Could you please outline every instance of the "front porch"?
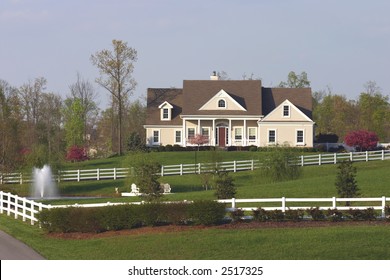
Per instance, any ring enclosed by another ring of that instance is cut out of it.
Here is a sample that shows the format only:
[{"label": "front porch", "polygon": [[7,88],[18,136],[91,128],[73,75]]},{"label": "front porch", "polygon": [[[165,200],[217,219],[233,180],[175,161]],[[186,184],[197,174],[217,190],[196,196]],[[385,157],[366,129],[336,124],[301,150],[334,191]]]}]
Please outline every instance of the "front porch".
[{"label": "front porch", "polygon": [[182,133],[183,133],[181,145],[185,147],[194,145],[191,140],[193,138],[197,135],[202,135],[206,140],[204,145],[216,146],[218,147],[241,146],[248,146],[252,145],[259,146],[260,143],[259,138],[259,129],[258,122],[259,118],[250,117],[246,118],[228,118],[214,117],[216,118],[204,117],[200,118],[194,117],[183,117]]}]

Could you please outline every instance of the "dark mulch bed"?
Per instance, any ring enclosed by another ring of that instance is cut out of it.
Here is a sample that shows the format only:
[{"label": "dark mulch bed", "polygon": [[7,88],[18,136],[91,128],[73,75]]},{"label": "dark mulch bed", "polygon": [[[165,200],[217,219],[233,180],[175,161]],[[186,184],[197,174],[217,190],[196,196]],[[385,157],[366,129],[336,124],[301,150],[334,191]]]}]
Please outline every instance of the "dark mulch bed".
[{"label": "dark mulch bed", "polygon": [[142,227],[128,230],[110,231],[99,233],[83,233],[79,232],[73,233],[49,233],[48,237],[67,239],[82,239],[103,238],[119,236],[134,235],[160,234],[176,232],[191,231],[196,230],[219,229],[223,230],[226,229],[238,229],[236,230],[245,229],[253,229],[282,228],[306,228],[321,227],[352,226],[370,226],[385,225],[390,227],[390,223],[383,221],[345,221],[341,222],[321,221],[278,222],[253,222],[236,222],[213,226],[191,226],[171,225],[151,227]]}]

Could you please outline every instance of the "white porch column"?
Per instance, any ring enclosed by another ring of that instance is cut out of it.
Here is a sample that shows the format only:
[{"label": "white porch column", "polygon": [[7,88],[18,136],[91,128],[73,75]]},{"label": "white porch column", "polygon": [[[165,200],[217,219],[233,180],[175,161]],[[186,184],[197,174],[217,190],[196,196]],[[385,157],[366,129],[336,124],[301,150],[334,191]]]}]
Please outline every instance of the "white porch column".
[{"label": "white porch column", "polygon": [[243,140],[242,144],[243,146],[247,146],[247,128],[246,119],[244,119],[244,123],[243,134]]},{"label": "white porch column", "polygon": [[228,134],[228,146],[231,146],[232,144],[232,136],[231,138],[232,134],[232,123],[231,119],[229,119],[229,123]]},{"label": "white porch column", "polygon": [[197,130],[197,134],[201,134],[200,120],[199,118],[198,121],[198,125]]},{"label": "white porch column", "polygon": [[215,138],[216,133],[215,129],[216,129],[215,123],[215,119],[213,119],[212,122],[212,131],[210,137],[210,144],[214,146],[216,146],[216,136]]},{"label": "white porch column", "polygon": [[185,147],[186,147],[187,132],[186,127],[186,119],[183,118],[182,133],[182,146]]}]

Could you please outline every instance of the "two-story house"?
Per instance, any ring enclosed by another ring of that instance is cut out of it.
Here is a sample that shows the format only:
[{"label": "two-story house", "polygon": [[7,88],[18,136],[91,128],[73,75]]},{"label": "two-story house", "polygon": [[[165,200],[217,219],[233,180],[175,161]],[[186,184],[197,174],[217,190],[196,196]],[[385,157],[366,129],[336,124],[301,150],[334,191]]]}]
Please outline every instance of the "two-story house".
[{"label": "two-story house", "polygon": [[209,141],[206,145],[223,147],[230,146],[260,146],[283,145],[313,147],[314,123],[312,119],[312,97],[310,88],[263,88],[260,80],[219,80],[214,74],[209,80],[183,80],[183,89],[173,88],[148,88],[147,93],[147,117],[145,126],[146,132],[146,142],[147,146],[172,145],[189,146],[191,138],[198,134],[202,135]]}]

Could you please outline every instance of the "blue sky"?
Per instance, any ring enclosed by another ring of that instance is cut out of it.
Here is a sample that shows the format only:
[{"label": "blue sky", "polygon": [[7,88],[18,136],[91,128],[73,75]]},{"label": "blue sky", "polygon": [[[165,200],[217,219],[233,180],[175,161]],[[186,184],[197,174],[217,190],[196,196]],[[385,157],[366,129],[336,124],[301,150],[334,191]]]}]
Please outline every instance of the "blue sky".
[{"label": "blue sky", "polygon": [[[68,94],[69,85],[75,82],[77,72],[93,83],[99,72],[90,62],[90,56],[97,51],[109,48],[112,39],[123,40],[138,51],[138,60],[135,65],[134,78],[139,82],[133,98],[145,97],[147,87],[181,87],[183,79],[208,79],[213,70],[227,72],[231,79],[241,79],[244,74],[262,78],[263,86],[277,86],[279,82],[286,79],[289,71],[301,72],[306,71],[311,82],[313,91],[322,90],[329,86],[334,93],[346,95],[348,99],[357,99],[367,80],[376,81],[386,95],[390,94],[390,0],[358,1],[310,0],[207,0],[188,1],[172,0],[137,0],[69,0],[65,1],[45,0],[0,0],[0,78],[17,87],[28,81],[43,76],[48,80],[47,89],[64,97]],[[102,107],[107,105],[108,93],[94,83]]]}]

